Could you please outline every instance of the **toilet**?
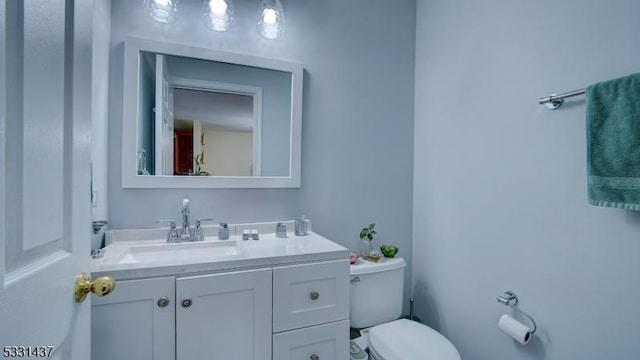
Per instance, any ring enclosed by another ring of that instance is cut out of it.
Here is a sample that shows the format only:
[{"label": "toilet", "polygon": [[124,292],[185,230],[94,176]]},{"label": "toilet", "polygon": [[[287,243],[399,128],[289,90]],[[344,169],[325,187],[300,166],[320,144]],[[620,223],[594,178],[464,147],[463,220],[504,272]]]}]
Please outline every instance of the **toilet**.
[{"label": "toilet", "polygon": [[404,273],[406,262],[401,258],[384,258],[377,262],[358,259],[355,264],[351,264],[350,273],[351,277],[350,326],[357,329],[368,328],[368,344],[370,359],[375,360],[408,360],[412,359],[429,360],[460,360],[461,358],[456,348],[444,336],[427,326],[417,322],[405,319],[399,319],[402,312]]}]

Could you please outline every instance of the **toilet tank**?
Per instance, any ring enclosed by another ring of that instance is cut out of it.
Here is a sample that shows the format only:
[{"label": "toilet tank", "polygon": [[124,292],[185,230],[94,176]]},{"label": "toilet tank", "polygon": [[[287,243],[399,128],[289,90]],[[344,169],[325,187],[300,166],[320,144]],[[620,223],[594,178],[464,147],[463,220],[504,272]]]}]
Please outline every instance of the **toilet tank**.
[{"label": "toilet tank", "polygon": [[350,327],[355,328],[366,328],[398,319],[401,315],[402,310],[405,261],[399,257],[394,258],[382,258],[378,263],[360,259],[350,267],[350,276],[351,280],[350,291]]}]

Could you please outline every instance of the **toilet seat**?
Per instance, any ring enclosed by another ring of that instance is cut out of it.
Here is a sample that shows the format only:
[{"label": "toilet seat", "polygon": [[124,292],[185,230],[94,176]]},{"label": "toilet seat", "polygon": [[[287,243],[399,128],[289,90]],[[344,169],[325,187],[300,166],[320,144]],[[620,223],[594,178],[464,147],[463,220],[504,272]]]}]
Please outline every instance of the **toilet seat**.
[{"label": "toilet seat", "polygon": [[460,355],[454,346],[446,338],[436,331],[425,325],[406,319],[401,319],[372,327],[369,332],[369,349],[373,359],[386,360],[407,360],[411,359],[432,360],[461,360]]}]

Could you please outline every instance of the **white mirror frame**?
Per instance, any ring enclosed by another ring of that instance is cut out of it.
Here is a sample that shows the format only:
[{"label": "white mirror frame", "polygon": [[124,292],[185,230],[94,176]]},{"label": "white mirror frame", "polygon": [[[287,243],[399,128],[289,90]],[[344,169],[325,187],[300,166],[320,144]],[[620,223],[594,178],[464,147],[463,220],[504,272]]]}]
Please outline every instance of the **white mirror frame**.
[{"label": "white mirror frame", "polygon": [[[301,145],[303,66],[297,63],[283,61],[184,45],[136,38],[127,38],[124,45],[123,100],[122,145],[122,169],[121,184],[123,188],[299,188],[301,181]],[[141,51],[201,59],[287,72],[292,73],[291,94],[290,159],[289,176],[278,177],[272,176],[253,177],[249,176],[175,176],[137,175],[138,158],[137,151],[137,135],[139,60]]]}]

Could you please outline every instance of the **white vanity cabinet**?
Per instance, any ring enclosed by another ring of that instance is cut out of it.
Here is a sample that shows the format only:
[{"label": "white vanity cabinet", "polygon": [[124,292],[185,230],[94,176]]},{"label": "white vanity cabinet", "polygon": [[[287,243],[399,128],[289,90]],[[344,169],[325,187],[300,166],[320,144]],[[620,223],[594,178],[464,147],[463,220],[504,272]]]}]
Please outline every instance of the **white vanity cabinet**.
[{"label": "white vanity cabinet", "polygon": [[272,300],[272,268],[188,277],[178,277],[176,281],[176,352],[178,360],[228,360],[232,359],[243,360],[251,360],[266,359],[265,354],[271,354]]},{"label": "white vanity cabinet", "polygon": [[115,292],[106,297],[94,299],[92,306],[92,360],[144,359],[153,360],[345,360],[349,359],[349,264],[346,260],[314,262],[295,265],[237,270],[191,276],[174,276],[136,280],[117,281]]},{"label": "white vanity cabinet", "polygon": [[150,279],[118,281],[114,292],[107,297],[93,297],[91,310],[92,314],[91,329],[91,360],[98,360],[134,359],[139,360],[175,360],[175,277],[163,277]]}]

